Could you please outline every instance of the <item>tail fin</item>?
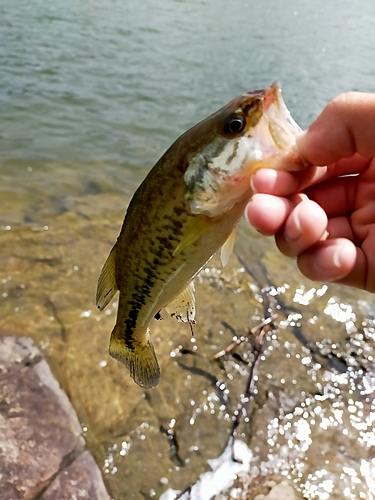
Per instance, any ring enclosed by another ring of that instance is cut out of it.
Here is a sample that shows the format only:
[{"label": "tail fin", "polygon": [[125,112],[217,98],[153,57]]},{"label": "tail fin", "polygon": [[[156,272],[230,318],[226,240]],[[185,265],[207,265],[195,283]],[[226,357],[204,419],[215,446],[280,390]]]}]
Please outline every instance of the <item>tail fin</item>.
[{"label": "tail fin", "polygon": [[160,378],[160,370],[151,340],[148,333],[146,342],[142,343],[135,340],[132,343],[132,347],[127,346],[123,338],[116,335],[117,326],[116,325],[111,335],[109,350],[110,355],[125,365],[134,381],[140,386],[147,389],[152,388],[158,385]]}]

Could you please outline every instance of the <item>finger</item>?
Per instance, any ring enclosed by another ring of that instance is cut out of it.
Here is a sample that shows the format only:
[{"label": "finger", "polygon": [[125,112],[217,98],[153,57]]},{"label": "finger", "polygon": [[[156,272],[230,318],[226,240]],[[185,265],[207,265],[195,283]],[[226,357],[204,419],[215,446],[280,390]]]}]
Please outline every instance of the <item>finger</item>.
[{"label": "finger", "polygon": [[251,178],[251,187],[254,193],[265,193],[277,196],[288,196],[296,192],[299,182],[295,175],[289,172],[276,170],[267,168],[264,168],[257,171]]},{"label": "finger", "polygon": [[314,174],[311,179],[310,185],[314,184],[319,182],[320,183],[327,180],[349,175],[358,174],[362,172],[367,169],[371,162],[371,158],[364,157],[357,153],[349,158],[342,158],[335,162],[323,167],[316,167]]},{"label": "finger", "polygon": [[245,209],[245,216],[249,223],[262,234],[268,236],[276,234],[283,225],[292,208],[292,204],[287,199],[266,194],[255,194]]},{"label": "finger", "polygon": [[375,292],[375,254],[374,250],[375,246],[375,226],[373,223],[367,230],[366,237],[363,242],[361,246],[361,251],[364,258],[365,263],[364,265],[366,274],[365,289],[373,293]]},{"label": "finger", "polygon": [[327,230],[328,234],[328,239],[332,239],[343,238],[347,239],[351,241],[355,244],[360,244],[360,240],[359,242],[353,233],[353,232],[349,218],[345,217],[337,217],[328,220]]},{"label": "finger", "polygon": [[301,156],[310,163],[314,165],[320,165],[331,164],[343,158],[352,157],[356,152],[366,158],[375,156],[375,142],[373,138],[373,129],[375,109],[375,94],[350,92],[341,95],[332,100],[324,109],[320,115],[310,127],[306,133],[297,138],[297,147]]},{"label": "finger", "polygon": [[276,235],[276,243],[280,251],[285,255],[291,257],[295,257],[320,240],[325,234],[328,222],[326,214],[318,204],[304,196],[301,202],[296,205],[293,209],[287,219],[283,230]]},{"label": "finger", "polygon": [[355,246],[351,241],[342,238],[340,239],[328,240],[319,242],[298,257],[297,261],[300,271],[308,278],[316,281],[331,282],[336,282],[364,289],[366,281],[366,265],[364,256],[362,251]]},{"label": "finger", "polygon": [[[364,172],[371,164],[372,159],[356,154],[349,158],[343,158],[327,166],[311,166],[307,167],[302,164],[306,161],[301,158],[299,159],[301,171],[295,171],[289,166],[293,162],[295,167],[296,162],[295,157],[296,153],[292,152],[281,159],[275,175],[275,180],[272,181],[269,188],[267,177],[262,178],[264,169],[260,170],[253,176],[256,180],[255,184],[257,192],[269,192],[272,194],[279,194],[278,190],[280,190],[280,195],[287,196],[292,193],[294,188],[294,192],[301,191],[310,186],[343,176],[358,174]],[[260,183],[257,179],[261,179]]]},{"label": "finger", "polygon": [[[253,193],[264,193],[286,197],[291,195],[316,182],[326,174],[327,167],[312,167],[308,169],[300,172],[291,172],[284,170],[278,170],[266,168],[263,168],[257,171],[251,178],[250,182]],[[282,167],[286,169],[288,167]]]},{"label": "finger", "polygon": [[355,208],[355,203],[358,184],[360,180],[360,176],[348,176],[329,181],[307,188],[305,192],[309,198],[313,200],[320,205],[327,214],[328,218],[332,218],[342,216],[352,213]]},{"label": "finger", "polygon": [[279,166],[280,170],[265,168],[258,170],[251,178],[251,186],[254,193],[266,193],[278,196],[287,197],[294,193],[314,185],[319,184],[318,190],[323,182],[343,176],[352,176],[364,172],[371,164],[371,159],[356,154],[350,158],[344,158],[330,165],[326,166],[309,167],[297,172],[288,171],[289,162],[287,156],[285,156]]},{"label": "finger", "polygon": [[375,223],[374,207],[375,191],[375,161],[372,160],[366,170],[359,175],[355,176],[348,176],[321,183],[310,187],[305,190],[307,196],[318,203],[326,212],[329,218],[331,218],[353,214],[352,223],[358,226],[363,226]]}]

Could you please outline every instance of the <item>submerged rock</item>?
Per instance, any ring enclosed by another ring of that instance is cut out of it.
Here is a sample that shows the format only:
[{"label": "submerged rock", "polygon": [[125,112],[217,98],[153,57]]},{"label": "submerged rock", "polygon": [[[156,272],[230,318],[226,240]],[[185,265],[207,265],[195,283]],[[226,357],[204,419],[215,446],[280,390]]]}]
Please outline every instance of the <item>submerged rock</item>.
[{"label": "submerged rock", "polygon": [[0,337],[0,496],[2,500],[11,500],[40,498],[46,500],[75,498],[79,493],[79,498],[94,500],[109,500],[100,472],[90,453],[86,451],[81,427],[75,412],[66,396],[55,379],[40,352],[29,338]]}]

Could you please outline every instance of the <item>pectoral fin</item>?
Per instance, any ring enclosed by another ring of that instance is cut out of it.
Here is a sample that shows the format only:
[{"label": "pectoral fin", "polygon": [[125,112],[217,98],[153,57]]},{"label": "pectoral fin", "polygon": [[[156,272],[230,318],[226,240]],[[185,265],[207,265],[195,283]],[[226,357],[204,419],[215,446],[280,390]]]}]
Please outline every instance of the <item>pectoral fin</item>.
[{"label": "pectoral fin", "polygon": [[116,244],[112,249],[103,267],[100,275],[98,281],[96,296],[96,304],[99,310],[103,310],[111,300],[118,289],[115,274],[115,266]]},{"label": "pectoral fin", "polygon": [[222,266],[225,267],[228,263],[233,250],[236,235],[237,227],[232,230],[232,231],[230,235],[222,247],[220,255]]},{"label": "pectoral fin", "polygon": [[193,282],[190,282],[188,286],[174,299],[168,304],[165,308],[168,313],[179,322],[184,322],[195,323],[195,297],[194,292],[195,290]]},{"label": "pectoral fin", "polygon": [[207,230],[212,224],[212,222],[210,218],[204,215],[198,215],[190,219],[190,220],[186,225],[184,229],[184,234],[180,242],[176,248],[173,254],[174,255],[192,244],[200,238]]}]

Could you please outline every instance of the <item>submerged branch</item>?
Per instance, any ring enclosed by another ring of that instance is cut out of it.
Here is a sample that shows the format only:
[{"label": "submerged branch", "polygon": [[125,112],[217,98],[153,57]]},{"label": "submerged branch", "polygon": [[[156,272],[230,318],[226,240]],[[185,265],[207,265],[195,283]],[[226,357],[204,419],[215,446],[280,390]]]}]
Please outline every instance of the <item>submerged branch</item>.
[{"label": "submerged branch", "polygon": [[250,334],[254,336],[260,331],[260,332],[275,319],[277,318],[277,314],[273,314],[251,329],[247,335],[242,336],[234,341],[228,346],[223,350],[219,352],[214,355],[214,359],[217,359],[227,354],[233,350],[237,346],[248,339]]},{"label": "submerged branch", "polygon": [[253,353],[254,357],[253,362],[249,366],[249,374],[244,392],[241,396],[241,401],[240,406],[235,415],[235,416],[230,433],[229,441],[231,442],[232,450],[232,460],[242,462],[235,455],[234,448],[234,444],[237,431],[243,417],[247,412],[247,405],[254,396],[256,392],[256,384],[258,377],[257,377],[261,355],[264,349],[265,339],[269,329],[269,325],[277,315],[272,315],[261,323],[252,329],[250,332],[254,337]]}]

